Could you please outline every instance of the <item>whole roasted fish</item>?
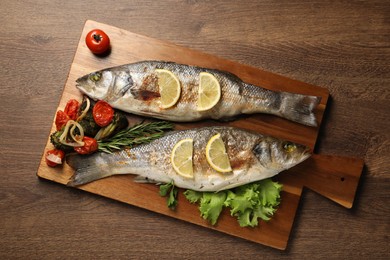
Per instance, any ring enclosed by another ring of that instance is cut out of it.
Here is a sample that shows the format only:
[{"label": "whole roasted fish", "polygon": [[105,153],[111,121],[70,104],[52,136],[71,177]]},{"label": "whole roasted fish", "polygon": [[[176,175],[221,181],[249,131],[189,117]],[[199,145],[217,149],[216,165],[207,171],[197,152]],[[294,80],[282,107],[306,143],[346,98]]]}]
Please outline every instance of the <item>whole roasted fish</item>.
[{"label": "whole roasted fish", "polygon": [[[320,97],[273,91],[245,83],[236,76],[230,73],[213,69],[202,68],[194,66],[184,65],[171,62],[151,61],[143,61],[94,72],[77,79],[77,88],[93,99],[105,100],[111,105],[116,108],[130,113],[178,122],[189,122],[208,118],[215,119],[230,118],[240,114],[266,113],[278,116],[309,126],[316,126],[317,122],[313,111],[320,101]],[[200,72],[207,72],[213,75],[218,81],[221,87],[221,97],[218,103],[211,109],[204,111],[197,111],[197,102]],[[171,71],[178,79],[181,85],[181,95],[177,103],[169,109],[162,109],[160,105],[160,96],[156,69],[165,69]]]},{"label": "whole roasted fish", "polygon": [[[112,154],[104,153],[96,153],[89,156],[71,155],[67,156],[67,163],[76,171],[68,185],[73,186],[81,185],[99,179],[118,174],[136,174],[138,180],[160,183],[168,183],[173,180],[175,186],[198,191],[217,191],[231,188],[259,180],[271,177],[307,159],[310,155],[309,149],[305,146],[289,142],[236,128],[222,127],[210,127],[172,132],[147,144],[142,145],[129,149],[121,150]],[[193,178],[183,177],[176,172],[171,164],[171,153],[176,143],[187,138],[193,139],[193,168],[194,174]],[[230,162],[232,171],[227,173],[216,172],[208,163],[205,153],[206,146],[210,138],[219,133],[225,145]]]}]

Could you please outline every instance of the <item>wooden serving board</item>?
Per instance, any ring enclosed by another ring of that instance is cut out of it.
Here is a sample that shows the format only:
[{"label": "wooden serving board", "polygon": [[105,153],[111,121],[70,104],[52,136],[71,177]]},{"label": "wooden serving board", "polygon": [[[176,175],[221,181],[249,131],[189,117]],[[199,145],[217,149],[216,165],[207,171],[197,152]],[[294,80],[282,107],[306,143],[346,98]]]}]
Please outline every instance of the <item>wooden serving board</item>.
[{"label": "wooden serving board", "polygon": [[[279,249],[285,249],[287,244],[303,187],[307,187],[348,208],[352,206],[363,165],[363,161],[358,159],[330,156],[314,155],[305,162],[279,175],[274,179],[283,183],[282,201],[278,210],[270,222],[262,222],[257,228],[240,228],[236,219],[231,217],[228,211],[224,211],[216,226],[212,226],[200,217],[198,206],[190,204],[179,191],[179,204],[175,212],[166,207],[166,199],[159,196],[157,186],[152,184],[141,184],[133,182],[133,176],[115,176],[78,187],[83,190],[199,225]],[[69,73],[59,105],[59,109],[64,109],[66,102],[73,97],[81,101],[82,95],[75,87],[75,80],[79,77],[96,70],[143,60],[163,60],[224,70],[235,74],[245,81],[269,89],[321,96],[322,100],[316,111],[318,122],[322,120],[329,94],[326,89],[301,82],[258,69],[170,43],[136,34],[108,25],[88,20],[85,24]],[[300,125],[274,116],[257,114],[249,116],[244,116],[234,121],[228,122],[205,121],[193,123],[186,123],[176,124],[176,129],[183,129],[221,124],[239,127],[300,143],[314,148],[319,129]],[[112,48],[110,54],[105,57],[99,57],[92,54],[87,48],[84,40],[87,33],[94,28],[101,28],[110,36]],[[67,183],[73,172],[66,164],[61,167],[51,168],[46,165],[43,153],[37,174],[39,177],[63,184]],[[141,117],[129,115],[130,124],[142,121]],[[49,137],[44,152],[53,148]],[[54,118],[51,133],[55,131]]]}]

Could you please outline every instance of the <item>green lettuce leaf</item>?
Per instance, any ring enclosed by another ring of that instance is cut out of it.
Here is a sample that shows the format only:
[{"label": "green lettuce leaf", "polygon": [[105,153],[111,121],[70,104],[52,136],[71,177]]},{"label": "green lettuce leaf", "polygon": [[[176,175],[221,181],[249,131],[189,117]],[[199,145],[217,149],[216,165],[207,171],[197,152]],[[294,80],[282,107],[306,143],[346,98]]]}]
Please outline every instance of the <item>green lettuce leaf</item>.
[{"label": "green lettuce leaf", "polygon": [[266,179],[259,182],[259,190],[260,194],[261,202],[262,205],[266,205],[277,206],[279,203],[280,196],[280,192],[282,188],[282,185],[276,182],[274,182],[270,179]]},{"label": "green lettuce leaf", "polygon": [[250,215],[252,215],[252,210],[250,209],[248,209],[246,210],[240,214],[237,215],[237,219],[240,226],[243,227],[253,227],[258,225],[258,223],[257,218],[254,218]]},{"label": "green lettuce leaf", "polygon": [[227,195],[226,192],[223,191],[221,192],[214,193],[210,192],[204,192],[202,197],[200,200],[200,207],[199,207],[201,214],[202,217],[207,220],[213,225],[215,225],[223,208]]},{"label": "green lettuce leaf", "polygon": [[197,202],[202,198],[203,194],[202,192],[199,192],[191,190],[186,190],[183,194],[185,195],[186,199],[190,201],[190,203],[195,203]]},{"label": "green lettuce leaf", "polygon": [[225,201],[224,205],[231,208],[230,212],[232,216],[239,214],[243,214],[246,209],[252,209],[253,207],[256,203],[256,199],[258,199],[258,196],[255,191],[250,187],[245,188],[247,189],[242,189],[237,192],[237,193],[230,191],[228,192],[228,196],[226,201]]},{"label": "green lettuce leaf", "polygon": [[267,179],[257,182],[248,184],[229,190],[215,193],[209,192],[200,192],[189,190],[184,192],[185,197],[192,203],[199,203],[199,209],[202,217],[207,220],[213,225],[215,225],[224,207],[230,208],[231,215],[237,217],[240,226],[245,227],[256,227],[259,223],[259,219],[266,221],[270,220],[274,213],[275,213],[280,202],[280,193],[282,189],[282,185],[269,179]]}]

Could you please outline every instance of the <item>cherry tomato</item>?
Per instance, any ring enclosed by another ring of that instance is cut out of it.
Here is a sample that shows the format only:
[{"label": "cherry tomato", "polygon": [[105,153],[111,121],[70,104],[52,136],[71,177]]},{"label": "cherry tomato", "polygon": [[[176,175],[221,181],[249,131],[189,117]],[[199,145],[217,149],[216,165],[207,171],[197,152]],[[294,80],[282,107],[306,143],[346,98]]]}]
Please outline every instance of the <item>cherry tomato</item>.
[{"label": "cherry tomato", "polygon": [[86,44],[93,54],[102,54],[106,52],[109,49],[110,45],[110,40],[106,33],[99,29],[94,29],[87,34],[86,39]]},{"label": "cherry tomato", "polygon": [[77,100],[73,99],[72,99],[68,101],[64,110],[64,113],[68,115],[70,119],[75,120],[77,119],[77,115],[79,106],[79,102]]},{"label": "cherry tomato", "polygon": [[98,144],[96,139],[90,137],[84,136],[82,141],[84,142],[84,146],[80,147],[75,147],[74,149],[77,153],[82,154],[90,154],[98,150]]},{"label": "cherry tomato", "polygon": [[112,122],[114,115],[114,109],[106,102],[101,100],[97,102],[93,108],[93,116],[95,123],[101,127],[104,127],[108,125]]},{"label": "cherry tomato", "polygon": [[61,130],[62,127],[66,125],[66,124],[70,119],[70,117],[64,112],[60,110],[56,113],[55,125],[56,123],[56,128],[57,130]]},{"label": "cherry tomato", "polygon": [[46,160],[46,164],[51,167],[54,167],[60,164],[62,164],[63,158],[65,157],[65,153],[61,150],[57,149],[53,149],[48,151],[47,150],[45,158]]}]

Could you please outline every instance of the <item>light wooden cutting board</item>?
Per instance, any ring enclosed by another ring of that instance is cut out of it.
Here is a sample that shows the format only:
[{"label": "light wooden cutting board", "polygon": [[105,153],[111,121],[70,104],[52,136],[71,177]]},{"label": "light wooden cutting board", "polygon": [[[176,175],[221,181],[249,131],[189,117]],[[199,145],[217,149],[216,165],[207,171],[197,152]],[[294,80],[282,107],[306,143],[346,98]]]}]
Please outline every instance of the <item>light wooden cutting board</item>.
[{"label": "light wooden cutting board", "polygon": [[[200,217],[198,206],[190,204],[179,191],[179,204],[175,212],[166,207],[166,199],[159,196],[157,186],[152,184],[141,184],[133,182],[133,176],[115,176],[101,180],[79,187],[83,190],[155,212],[166,215],[212,229],[279,249],[285,249],[290,235],[303,187],[307,187],[348,208],[352,206],[363,165],[363,161],[359,159],[331,156],[313,155],[310,159],[274,178],[283,184],[282,201],[279,208],[270,222],[262,222],[257,228],[240,228],[236,219],[230,216],[228,210],[224,211],[216,226],[212,226]],[[75,98],[81,101],[82,96],[75,86],[75,80],[79,77],[94,71],[105,68],[143,60],[163,60],[223,70],[228,71],[240,77],[243,81],[269,89],[321,96],[322,100],[316,111],[317,120],[321,123],[329,94],[326,89],[301,82],[258,69],[170,43],[136,34],[108,25],[88,20],[85,24],[69,73],[59,105],[58,109],[63,109],[69,99]],[[258,115],[244,116],[234,121],[228,122],[205,121],[193,123],[186,123],[176,124],[176,129],[183,129],[214,125],[230,125],[285,139],[306,145],[314,148],[317,139],[319,128],[303,126],[274,116],[256,114]],[[88,32],[96,28],[104,30],[110,37],[112,46],[111,53],[105,57],[99,57],[92,54],[86,46],[85,37]],[[48,167],[45,162],[44,153],[53,148],[48,139],[37,173],[39,177],[63,184],[67,183],[73,172],[67,165],[55,168]],[[129,115],[130,124],[142,121],[141,117]],[[55,131],[54,118],[51,133]]]}]

